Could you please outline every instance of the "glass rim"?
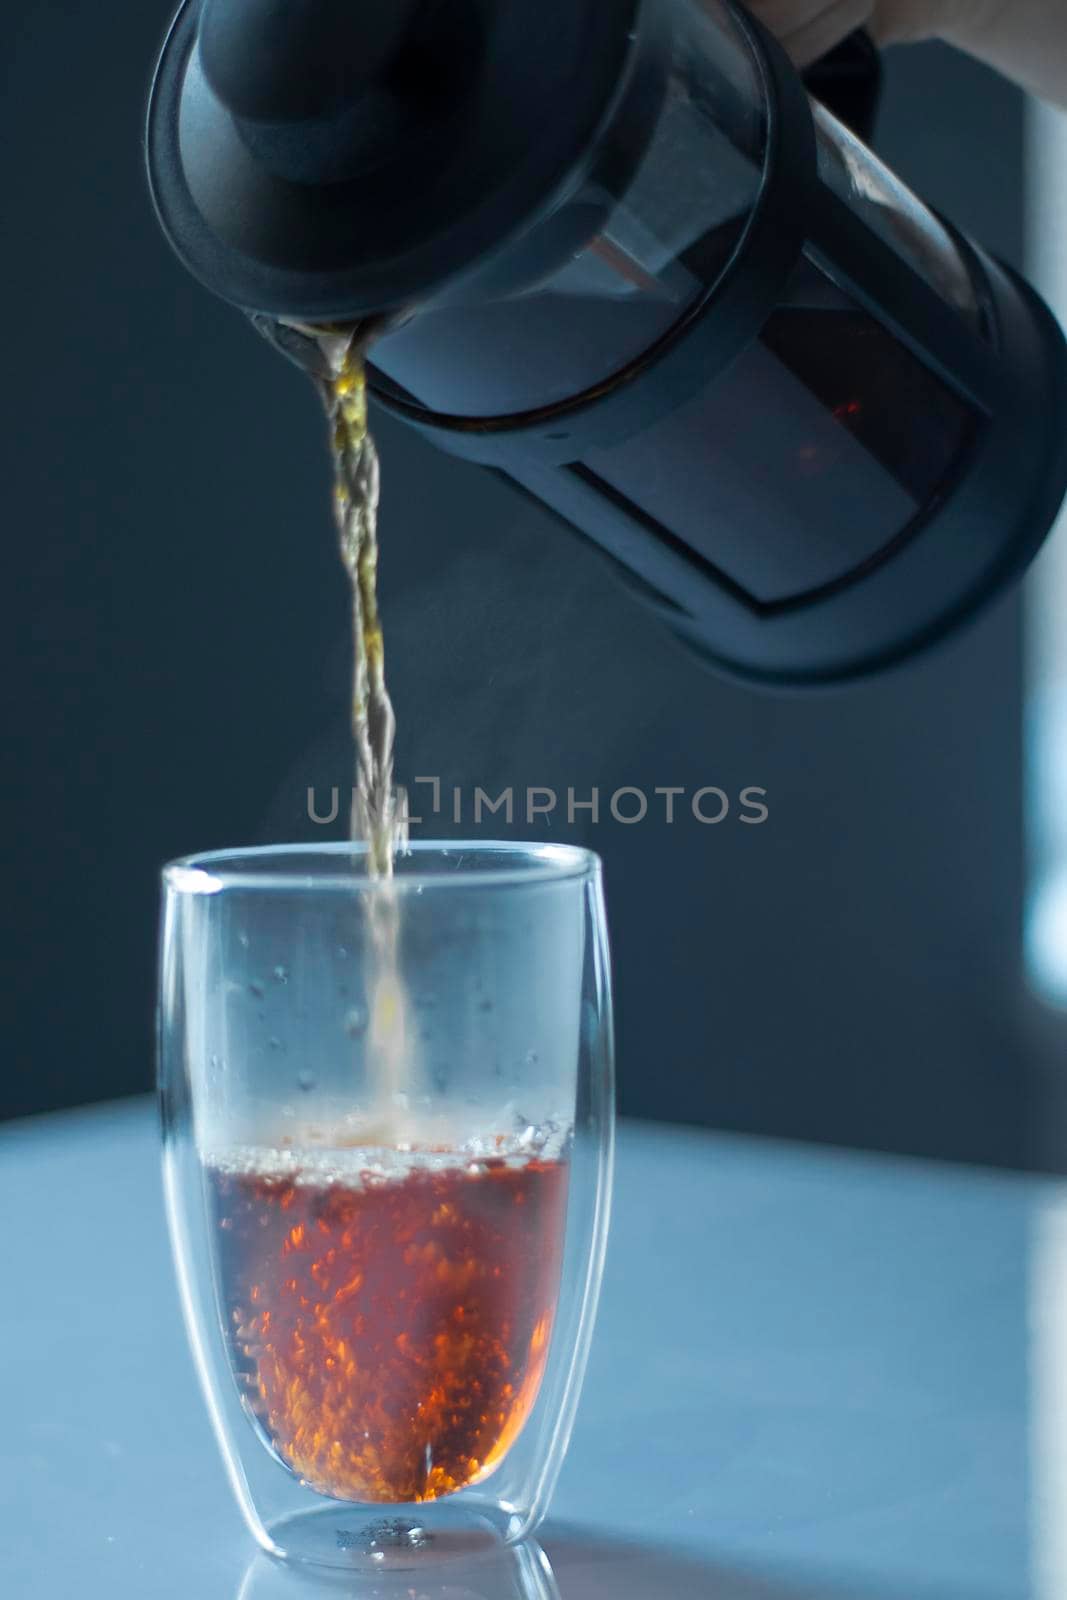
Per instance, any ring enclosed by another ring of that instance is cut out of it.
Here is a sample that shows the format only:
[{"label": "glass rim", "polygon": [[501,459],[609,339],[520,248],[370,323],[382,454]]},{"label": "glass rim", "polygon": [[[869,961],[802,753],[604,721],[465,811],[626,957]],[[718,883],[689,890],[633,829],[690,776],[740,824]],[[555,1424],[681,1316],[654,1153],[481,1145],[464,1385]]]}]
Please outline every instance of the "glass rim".
[{"label": "glass rim", "polygon": [[[407,864],[421,856],[431,857],[438,863],[472,854],[486,859],[483,864],[410,869],[407,865],[391,879],[375,879],[342,870],[340,863],[366,857],[368,847],[362,842],[340,841],[237,847],[195,853],[166,862],[160,872],[165,889],[183,894],[212,895],[229,889],[262,890],[279,892],[314,891],[379,892],[386,887],[408,893],[421,887],[458,888],[514,886],[588,880],[600,874],[601,860],[595,852],[572,844],[468,840],[413,841],[398,854]],[[301,870],[300,862],[318,863]]]}]

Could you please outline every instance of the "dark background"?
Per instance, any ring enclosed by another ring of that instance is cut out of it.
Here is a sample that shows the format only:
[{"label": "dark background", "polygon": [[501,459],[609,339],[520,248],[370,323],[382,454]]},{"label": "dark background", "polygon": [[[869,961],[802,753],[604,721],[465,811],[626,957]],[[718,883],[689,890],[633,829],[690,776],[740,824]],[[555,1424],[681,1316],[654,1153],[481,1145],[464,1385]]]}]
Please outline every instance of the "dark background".
[{"label": "dark background", "polygon": [[[5,258],[3,496],[11,658],[7,670],[5,1046],[0,1115],[14,1115],[141,1090],[150,1085],[158,866],[191,849],[319,834],[306,817],[306,787],[346,783],[347,595],[333,547],[322,424],[310,388],[172,262],[151,215],[140,171],[144,87],[170,3],[87,7],[72,0],[7,0],[3,60]],[[551,837],[583,837],[604,853],[616,964],[622,1110],[796,1137],[1018,1165],[1029,1160],[1033,1089],[1022,1038],[1019,959],[1022,883],[1020,618],[1013,601],[937,657],[859,691],[804,700],[749,693],[707,676],[611,580],[591,550],[497,483],[384,424],[383,599],[403,775],[437,774],[445,784],[599,786],[766,787],[768,824],[551,826]],[[879,146],[935,205],[1010,261],[1021,251],[1022,100],[983,70],[936,46],[892,55]]]}]

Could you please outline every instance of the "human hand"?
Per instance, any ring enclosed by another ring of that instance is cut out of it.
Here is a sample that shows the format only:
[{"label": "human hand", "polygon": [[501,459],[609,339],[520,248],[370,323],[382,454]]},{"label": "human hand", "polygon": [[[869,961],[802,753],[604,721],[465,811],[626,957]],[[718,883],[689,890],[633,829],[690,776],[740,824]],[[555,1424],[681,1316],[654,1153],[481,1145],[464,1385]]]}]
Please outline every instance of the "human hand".
[{"label": "human hand", "polygon": [[1034,94],[1067,107],[1067,7],[1059,0],[749,0],[750,9],[782,43],[798,67],[807,67],[858,28],[865,28],[879,46],[939,38],[982,60]]}]

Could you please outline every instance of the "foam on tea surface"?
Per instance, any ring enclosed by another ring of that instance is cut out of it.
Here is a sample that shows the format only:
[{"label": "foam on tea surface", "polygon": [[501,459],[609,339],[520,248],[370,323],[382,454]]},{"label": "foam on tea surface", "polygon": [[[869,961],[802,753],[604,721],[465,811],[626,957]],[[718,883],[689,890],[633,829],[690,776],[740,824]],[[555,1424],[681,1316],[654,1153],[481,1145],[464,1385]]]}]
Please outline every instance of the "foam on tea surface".
[{"label": "foam on tea surface", "polygon": [[231,1176],[251,1175],[322,1186],[337,1182],[353,1188],[364,1183],[405,1177],[413,1170],[444,1171],[454,1168],[475,1169],[490,1161],[517,1166],[532,1158],[561,1162],[569,1157],[574,1130],[562,1120],[529,1125],[506,1110],[495,1120],[515,1124],[515,1131],[505,1134],[486,1129],[460,1138],[450,1117],[412,1114],[404,1119],[417,1142],[388,1145],[376,1125],[366,1119],[352,1119],[350,1127],[325,1127],[309,1122],[296,1139],[289,1135],[273,1144],[234,1144],[200,1151],[204,1167]]}]

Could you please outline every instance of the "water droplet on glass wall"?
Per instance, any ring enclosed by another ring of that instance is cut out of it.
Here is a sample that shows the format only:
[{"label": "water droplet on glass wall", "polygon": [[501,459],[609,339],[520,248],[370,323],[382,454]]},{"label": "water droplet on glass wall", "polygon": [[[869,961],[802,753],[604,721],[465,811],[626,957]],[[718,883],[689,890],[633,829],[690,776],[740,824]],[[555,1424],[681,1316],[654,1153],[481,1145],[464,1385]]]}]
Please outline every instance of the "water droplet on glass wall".
[{"label": "water droplet on glass wall", "polygon": [[350,1008],[346,1014],[344,1025],[346,1034],[351,1038],[359,1037],[365,1032],[368,1024],[368,1015],[365,1007],[357,1005]]}]

